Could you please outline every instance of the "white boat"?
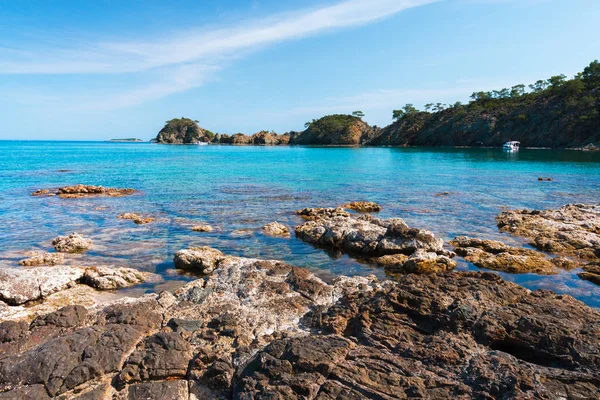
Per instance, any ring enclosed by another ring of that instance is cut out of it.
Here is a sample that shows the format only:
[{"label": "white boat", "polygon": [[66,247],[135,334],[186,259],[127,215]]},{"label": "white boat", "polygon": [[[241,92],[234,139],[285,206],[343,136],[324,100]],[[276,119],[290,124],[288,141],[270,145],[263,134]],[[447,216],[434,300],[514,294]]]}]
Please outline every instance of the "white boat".
[{"label": "white boat", "polygon": [[505,143],[502,148],[506,151],[517,151],[519,150],[520,142],[516,141],[509,141]]},{"label": "white boat", "polygon": [[202,146],[208,145],[208,144],[207,142],[203,142],[199,141],[198,143],[197,141],[197,145]]}]

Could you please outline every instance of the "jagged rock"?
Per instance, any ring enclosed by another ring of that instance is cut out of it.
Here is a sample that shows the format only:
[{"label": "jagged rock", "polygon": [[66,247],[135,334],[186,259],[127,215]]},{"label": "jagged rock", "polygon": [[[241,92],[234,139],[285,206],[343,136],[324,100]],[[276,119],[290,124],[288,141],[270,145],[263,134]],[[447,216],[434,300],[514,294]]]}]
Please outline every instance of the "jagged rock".
[{"label": "jagged rock", "polygon": [[531,244],[540,250],[556,254],[573,255],[583,260],[600,261],[600,205],[569,204],[554,210],[529,210],[504,211],[497,218],[498,227],[503,231],[531,239]]},{"label": "jagged rock", "polygon": [[584,272],[577,274],[580,278],[591,282],[597,285],[600,285],[600,263],[591,263],[582,267]]},{"label": "jagged rock", "polygon": [[512,273],[534,273],[547,275],[557,273],[557,267],[566,266],[569,260],[557,259],[550,259],[543,254],[534,250],[514,247],[510,246],[498,241],[477,239],[462,236],[456,238],[450,242],[455,248],[455,252],[478,267]]},{"label": "jagged rock", "polygon": [[312,398],[320,399],[405,398],[597,398],[600,391],[600,356],[597,345],[600,340],[600,313],[569,297],[544,290],[530,291],[490,273],[461,272],[440,274],[399,276],[396,281],[379,282],[375,277],[339,277],[328,285],[306,270],[275,261],[223,256],[213,274],[185,285],[174,294],[163,292],[95,308],[67,307],[28,323],[17,321],[0,322],[0,398],[38,398],[93,399],[97,398],[132,399],[189,399]]},{"label": "jagged rock", "polygon": [[12,305],[17,305],[41,299],[53,293],[75,286],[84,274],[84,270],[79,268],[66,266],[47,266],[49,267],[25,268],[0,268],[0,300]]},{"label": "jagged rock", "polygon": [[37,251],[27,253],[28,258],[19,261],[19,264],[23,266],[32,266],[49,265],[53,265],[60,264],[64,262],[64,258],[63,254],[57,253],[53,253]]},{"label": "jagged rock", "polygon": [[116,268],[97,266],[86,268],[82,282],[90,286],[100,290],[114,290],[133,286],[141,283],[146,280],[146,274],[135,269],[122,267]]},{"label": "jagged rock", "polygon": [[198,225],[191,227],[192,231],[199,232],[211,232],[213,231],[213,227],[205,224],[206,225]]},{"label": "jagged rock", "polygon": [[135,222],[133,223],[140,224],[145,224],[153,222],[156,219],[153,217],[143,217],[137,214],[133,213],[123,213],[119,215],[116,218],[121,219],[131,220]]},{"label": "jagged rock", "polygon": [[174,257],[174,263],[176,268],[193,270],[205,274],[211,273],[225,257],[225,255],[219,251],[210,247],[194,247],[196,248],[184,249],[177,252]]},{"label": "jagged rock", "polygon": [[367,214],[356,218],[340,212],[336,209],[320,209],[316,211],[309,209],[301,212],[313,219],[295,228],[296,236],[309,243],[319,246],[336,249],[352,256],[359,257],[384,266],[392,272],[416,272],[421,273],[445,271],[454,268],[457,264],[451,259],[455,254],[443,249],[443,240],[436,238],[430,231],[409,228],[403,220],[398,218],[385,220],[374,218]]},{"label": "jagged rock", "polygon": [[30,195],[34,196],[38,196],[40,197],[44,196],[49,197],[54,196],[58,193],[52,192],[48,189],[40,189],[35,191]]},{"label": "jagged rock", "polygon": [[167,122],[156,137],[156,142],[166,144],[195,144],[199,142],[210,142],[212,139],[211,134],[206,130],[198,126],[197,122],[188,118],[182,118],[175,118]]},{"label": "jagged rock", "polygon": [[[402,276],[397,283],[387,282],[370,294],[349,293],[328,309],[314,312],[309,319],[313,328],[322,333],[276,340],[254,356],[235,377],[233,398],[395,399],[400,398],[595,398],[600,393],[599,360],[596,343],[600,336],[599,314],[568,296],[562,296],[546,291],[531,292],[514,284],[501,280],[497,275],[482,273],[455,273],[446,275]],[[584,329],[585,337],[580,337],[580,329]]]},{"label": "jagged rock", "polygon": [[317,220],[323,218],[331,218],[337,216],[348,217],[351,215],[342,207],[335,208],[306,208],[296,211],[296,214],[307,220]]},{"label": "jagged rock", "polygon": [[359,212],[363,212],[368,213],[373,212],[377,212],[381,211],[382,207],[378,204],[374,202],[362,201],[352,202],[348,203],[343,206],[344,208],[353,210]]},{"label": "jagged rock", "polygon": [[304,131],[291,133],[289,143],[296,145],[339,145],[356,146],[365,144],[377,136],[380,132],[380,128],[370,126],[360,118],[352,115],[335,114],[323,117],[317,120],[313,120]]},{"label": "jagged rock", "polygon": [[287,227],[284,225],[277,222],[272,222],[263,226],[263,230],[265,234],[265,235],[272,236],[278,236],[289,237],[290,233]]},{"label": "jagged rock", "polygon": [[77,233],[73,233],[67,236],[60,236],[54,239],[52,243],[56,251],[66,253],[78,253],[83,252],[92,248],[92,241],[89,239],[84,237]]}]

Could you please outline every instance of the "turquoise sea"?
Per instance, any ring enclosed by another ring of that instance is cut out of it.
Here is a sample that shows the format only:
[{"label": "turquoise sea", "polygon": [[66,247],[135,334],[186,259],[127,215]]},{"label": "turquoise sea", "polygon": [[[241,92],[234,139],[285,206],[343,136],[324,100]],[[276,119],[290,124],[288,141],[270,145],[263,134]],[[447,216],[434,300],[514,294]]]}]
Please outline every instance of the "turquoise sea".
[{"label": "turquoise sea", "polygon": [[[172,256],[178,250],[189,246],[210,245],[230,254],[283,260],[296,265],[308,267],[326,280],[337,274],[368,274],[385,275],[382,269],[359,263],[347,257],[324,252],[298,240],[265,237],[260,228],[267,222],[278,221],[292,228],[302,222],[293,212],[307,206],[334,206],[356,200],[376,201],[384,207],[380,217],[403,217],[411,226],[428,229],[447,241],[460,234],[500,240],[510,244],[527,245],[523,240],[498,232],[494,217],[505,208],[549,208],[571,203],[600,202],[600,153],[523,149],[516,154],[508,154],[499,149],[263,147],[211,146],[171,146],[142,143],[0,141],[0,266],[16,266],[25,251],[36,249],[50,250],[53,237],[76,231],[91,237],[95,245],[93,251],[69,258],[70,264],[127,266],[161,274],[165,281],[128,290],[134,293],[172,288],[192,278],[173,269]],[[600,307],[600,287],[579,279],[576,270],[549,276],[500,274],[505,278],[532,289],[543,288],[569,294],[595,307]],[[130,197],[73,199],[31,197],[31,191],[79,183],[139,189],[140,193]],[[140,226],[115,217],[125,211],[157,216],[155,223]],[[210,233],[192,232],[190,227],[200,223],[208,223],[217,229]],[[459,258],[459,269],[478,269]],[[551,182],[538,182],[540,176],[553,178]]]}]

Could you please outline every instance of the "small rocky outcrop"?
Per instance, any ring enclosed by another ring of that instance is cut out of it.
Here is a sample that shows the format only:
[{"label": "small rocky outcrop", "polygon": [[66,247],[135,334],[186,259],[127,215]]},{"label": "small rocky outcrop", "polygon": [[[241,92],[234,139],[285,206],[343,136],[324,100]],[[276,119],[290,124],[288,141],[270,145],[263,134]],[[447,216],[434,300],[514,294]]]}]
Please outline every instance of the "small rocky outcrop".
[{"label": "small rocky outcrop", "polygon": [[165,292],[91,308],[71,305],[28,322],[20,321],[0,321],[0,398],[131,399],[236,399],[271,398],[353,399],[372,398],[552,398],[579,399],[596,398],[600,390],[600,362],[597,345],[600,340],[599,312],[570,297],[545,290],[530,291],[490,273],[461,272],[420,276],[408,275],[380,283],[375,277],[338,278],[328,285],[304,269],[279,262],[224,256],[212,275],[189,283],[174,293]]},{"label": "small rocky outcrop", "polygon": [[56,251],[64,253],[79,253],[84,252],[92,248],[92,241],[88,239],[77,233],[73,233],[67,236],[60,236],[54,239],[52,243]]},{"label": "small rocky outcrop", "polygon": [[181,269],[192,270],[199,273],[206,274],[213,272],[220,262],[225,259],[225,255],[219,251],[210,247],[194,247],[192,248],[179,250],[174,257],[174,263],[176,268]]},{"label": "small rocky outcrop", "polygon": [[478,267],[512,273],[535,273],[544,275],[548,275],[557,273],[557,268],[575,267],[575,263],[569,263],[567,259],[557,258],[551,259],[542,253],[533,250],[515,247],[510,246],[498,241],[477,239],[463,236],[456,238],[449,243],[456,247],[453,251]]},{"label": "small rocky outcrop", "polygon": [[52,253],[40,251],[34,251],[27,254],[28,258],[19,261],[19,264],[23,266],[32,266],[49,265],[53,265],[60,264],[64,262],[64,255],[60,253]]},{"label": "small rocky outcrop", "polygon": [[293,132],[290,137],[289,144],[300,145],[337,145],[356,146],[364,144],[375,138],[381,130],[378,128],[369,126],[368,124],[358,117],[350,115],[337,114],[326,116],[311,122],[306,130],[299,132]]},{"label": "small rocky outcrop", "polygon": [[263,226],[263,230],[264,234],[268,236],[281,237],[289,237],[290,233],[287,227],[284,225],[280,223],[276,222],[272,222]]},{"label": "small rocky outcrop", "polygon": [[117,216],[118,219],[132,220],[134,223],[139,224],[147,224],[152,222],[156,219],[154,217],[146,216],[145,217],[134,213],[122,213]]},{"label": "small rocky outcrop", "polygon": [[100,196],[113,197],[118,197],[130,195],[136,192],[134,189],[128,188],[108,188],[101,186],[97,186],[79,184],[72,186],[68,186],[55,189],[41,189],[32,193],[32,196],[53,196],[57,195],[63,198],[76,198]]},{"label": "small rocky outcrop", "polygon": [[343,207],[347,209],[354,210],[354,211],[368,213],[381,211],[382,207],[378,204],[374,202],[362,201],[354,201],[356,202],[351,202],[344,205]]},{"label": "small rocky outcrop", "polygon": [[583,260],[599,262],[600,258],[600,205],[570,204],[554,210],[527,210],[503,211],[497,218],[498,227],[503,231],[519,236],[529,238],[533,246],[542,251],[551,253],[575,256]]},{"label": "small rocky outcrop", "polygon": [[383,266],[391,272],[417,272],[422,273],[444,271],[454,268],[457,264],[451,259],[455,254],[443,248],[443,240],[437,238],[429,231],[411,228],[400,218],[395,218],[386,220],[374,218],[368,214],[356,218],[339,209],[331,208],[327,209],[305,209],[300,211],[300,215],[305,216],[311,220],[295,228],[296,237],[314,245],[338,250],[348,254]]},{"label": "small rocky outcrop", "polygon": [[47,267],[27,268],[0,268],[0,300],[10,305],[18,305],[33,301],[40,300],[49,295],[66,289],[75,286],[84,274],[84,270],[80,268],[65,266],[45,266]]},{"label": "small rocky outcrop", "polygon": [[114,290],[133,286],[146,281],[147,274],[131,268],[119,267],[115,268],[99,266],[87,267],[82,278],[82,283],[86,284],[98,290]]},{"label": "small rocky outcrop", "polygon": [[208,233],[206,232],[211,232],[214,230],[212,226],[205,224],[201,225],[196,225],[191,228],[192,231],[199,232],[203,232]]},{"label": "small rocky outcrop", "polygon": [[199,142],[210,142],[213,138],[210,132],[198,126],[197,121],[181,117],[183,118],[175,118],[166,122],[166,124],[160,131],[155,139],[157,143],[168,144],[195,144]]}]

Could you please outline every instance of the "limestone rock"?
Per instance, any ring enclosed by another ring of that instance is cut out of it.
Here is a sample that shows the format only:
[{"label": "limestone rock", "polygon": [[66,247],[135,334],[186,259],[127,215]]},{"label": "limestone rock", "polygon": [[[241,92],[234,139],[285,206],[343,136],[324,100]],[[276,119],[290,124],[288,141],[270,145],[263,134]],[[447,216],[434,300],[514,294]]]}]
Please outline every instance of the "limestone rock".
[{"label": "limestone rock", "polygon": [[272,222],[263,226],[263,230],[265,234],[265,235],[272,236],[278,236],[289,237],[290,233],[287,227],[284,225],[277,222]]},{"label": "limestone rock", "polygon": [[88,239],[77,233],[73,233],[67,236],[60,236],[54,239],[52,243],[56,251],[66,253],[78,253],[83,252],[92,248],[92,241]]},{"label": "limestone rock", "polygon": [[57,195],[63,198],[76,198],[98,196],[117,197],[130,195],[136,192],[135,190],[130,188],[107,188],[100,186],[78,184],[73,186],[68,186],[55,189],[40,189],[32,193],[32,196],[53,196]]},{"label": "limestone rock", "polygon": [[351,215],[345,211],[343,207],[338,207],[336,208],[306,208],[296,211],[296,214],[307,220],[315,220],[323,218],[329,218],[337,216],[347,217]]},{"label": "limestone rock", "polygon": [[99,290],[114,290],[133,286],[141,283],[146,280],[146,274],[135,269],[122,267],[116,268],[112,268],[100,266],[86,268],[82,282]]},{"label": "limestone rock", "polygon": [[32,301],[41,299],[51,294],[76,285],[79,279],[83,277],[84,272],[82,269],[68,266],[47,266],[49,267],[26,268],[0,268],[0,300],[12,305],[17,305]]},{"label": "limestone rock", "polygon": [[530,210],[503,211],[497,218],[498,227],[503,231],[531,239],[531,244],[540,250],[552,253],[575,256],[583,260],[600,261],[600,204],[593,205],[579,204],[569,204],[554,210]]},{"label": "limestone rock", "polygon": [[131,220],[137,224],[145,224],[153,222],[156,219],[153,217],[144,217],[134,213],[123,213],[117,216],[118,219],[122,219]]},{"label": "limestone rock", "polygon": [[176,268],[193,270],[205,274],[211,273],[225,257],[225,255],[219,251],[210,247],[194,247],[196,248],[184,249],[177,252],[174,257],[174,263]]},{"label": "limestone rock", "polygon": [[499,241],[477,239],[462,236],[456,238],[450,242],[455,248],[455,252],[478,267],[512,273],[534,273],[547,275],[557,273],[557,267],[564,265],[564,261],[561,259],[552,260],[541,253],[533,250],[509,246]]},{"label": "limestone rock", "polygon": [[27,253],[28,258],[19,261],[19,264],[23,266],[32,266],[49,265],[53,265],[60,264],[64,262],[64,258],[63,254],[57,253],[53,253],[37,251]]},{"label": "limestone rock", "polygon": [[597,285],[600,285],[600,263],[591,263],[582,267],[584,272],[577,274],[580,278],[591,282]]},{"label": "limestone rock", "polygon": [[419,273],[446,271],[454,268],[457,264],[452,259],[454,253],[443,249],[443,240],[437,238],[429,231],[411,228],[401,219],[395,218],[386,220],[374,218],[367,214],[356,218],[344,212],[340,212],[336,209],[306,209],[301,212],[313,219],[295,228],[296,236],[307,242],[318,246],[335,249],[356,257],[364,259],[386,267],[390,272]]}]

